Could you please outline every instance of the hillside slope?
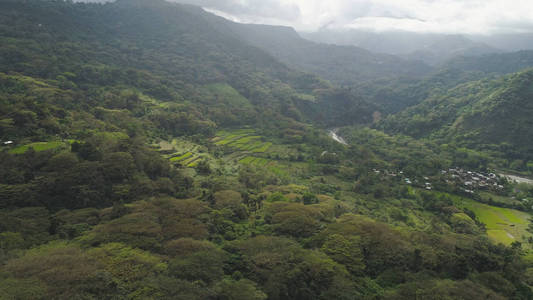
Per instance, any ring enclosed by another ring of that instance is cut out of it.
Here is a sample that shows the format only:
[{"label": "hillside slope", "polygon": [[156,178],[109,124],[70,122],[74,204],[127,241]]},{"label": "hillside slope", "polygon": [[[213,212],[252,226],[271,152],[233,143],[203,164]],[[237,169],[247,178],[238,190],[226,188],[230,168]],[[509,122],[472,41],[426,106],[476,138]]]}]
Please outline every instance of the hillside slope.
[{"label": "hillside slope", "polygon": [[[0,5],[0,299],[156,299],[203,300],[243,299],[250,300],[400,299],[429,298],[437,294],[449,299],[531,299],[532,266],[521,255],[530,249],[527,223],[518,212],[502,208],[503,229],[518,224],[501,246],[493,243],[474,212],[457,205],[465,195],[458,187],[448,185],[440,171],[464,160],[452,151],[441,152],[441,146],[403,137],[391,137],[370,129],[352,132],[350,146],[335,142],[318,126],[350,121],[356,123],[372,117],[373,107],[346,89],[337,89],[314,76],[291,70],[270,55],[213,25],[211,19],[227,22],[194,7],[149,0],[122,0],[104,5],[42,0],[3,0]],[[529,211],[531,204],[513,202],[513,208]],[[435,190],[427,190],[427,180],[434,184]]]},{"label": "hillside slope", "polygon": [[354,92],[363,97],[369,102],[376,104],[388,113],[396,113],[411,106],[418,104],[424,100],[433,96],[437,97],[445,92],[468,82],[481,80],[487,78],[495,78],[527,69],[533,67],[533,51],[518,51],[520,52],[488,54],[475,56],[466,56],[460,55],[442,62],[429,74],[421,79],[404,77],[373,80],[368,82],[358,83],[353,86]]},{"label": "hillside slope", "polygon": [[[238,39],[231,32],[223,33],[214,26],[212,20],[231,25],[231,23],[208,13],[197,7],[156,1],[121,0],[107,5],[54,3],[43,1],[5,1],[1,2],[0,25],[1,42],[0,49],[0,72],[16,72],[33,77],[64,81],[74,89],[86,90],[99,85],[119,87],[132,87],[162,102],[180,103],[194,109],[201,119],[210,120],[221,126],[241,125],[255,123],[273,124],[272,119],[284,118],[288,120],[313,121],[312,117],[299,112],[297,106],[312,106],[312,111],[319,111],[325,99],[318,94],[314,94],[316,90],[327,90],[333,87],[314,76],[292,70],[265,52]],[[226,84],[228,92],[235,89],[249,105],[242,105],[229,101],[220,90],[213,92],[211,84]],[[351,95],[348,100],[355,109],[362,103],[361,110],[367,109],[361,99]],[[375,108],[359,114],[366,117],[360,120],[351,117],[350,123],[367,122]]]},{"label": "hillside slope", "polygon": [[487,73],[504,74],[508,74],[518,72],[533,67],[533,50],[524,50],[520,51],[507,53],[501,53],[489,54],[473,57],[475,56],[461,56],[451,59],[443,64],[443,67],[463,70],[466,71],[479,71]]},{"label": "hillside slope", "polygon": [[418,138],[425,137],[442,139],[479,149],[488,147],[494,150],[502,151],[511,157],[531,159],[533,124],[531,117],[533,113],[533,69],[494,80],[485,80],[470,82],[459,86],[453,89],[431,97],[421,103],[391,117],[384,121],[383,127],[390,132],[407,134]]}]

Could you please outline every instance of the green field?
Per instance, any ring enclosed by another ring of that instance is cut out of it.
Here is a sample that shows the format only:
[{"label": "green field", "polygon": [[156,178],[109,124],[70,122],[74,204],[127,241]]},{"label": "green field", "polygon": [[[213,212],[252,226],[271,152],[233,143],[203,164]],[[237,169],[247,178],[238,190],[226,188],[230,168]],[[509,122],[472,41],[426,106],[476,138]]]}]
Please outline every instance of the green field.
[{"label": "green field", "polygon": [[26,153],[30,148],[34,148],[32,149],[37,152],[56,149],[60,148],[66,145],[64,144],[66,143],[59,141],[53,141],[51,142],[37,142],[21,146],[15,148],[10,150],[9,153],[14,154],[21,154]]},{"label": "green field", "polygon": [[491,240],[500,243],[507,245],[509,245],[515,241],[515,240],[514,236],[505,230],[493,229],[495,230],[487,230],[487,234]]},{"label": "green field", "polygon": [[470,200],[462,199],[457,204],[458,206],[469,209],[474,212],[480,222],[486,225],[487,234],[491,240],[497,243],[501,243],[508,245],[515,241],[520,241],[523,245],[527,244],[526,239],[531,235],[527,230],[531,215],[527,213],[516,210],[492,206],[491,206]]}]

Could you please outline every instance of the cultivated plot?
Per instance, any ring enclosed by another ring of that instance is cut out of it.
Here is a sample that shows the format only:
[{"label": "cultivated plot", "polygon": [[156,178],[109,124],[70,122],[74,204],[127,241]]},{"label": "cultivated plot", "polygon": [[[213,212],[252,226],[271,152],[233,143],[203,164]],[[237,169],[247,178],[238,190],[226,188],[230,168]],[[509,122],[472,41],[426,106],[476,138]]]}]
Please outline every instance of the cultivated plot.
[{"label": "cultivated plot", "polygon": [[470,200],[462,199],[459,205],[474,212],[480,222],[486,225],[487,234],[492,241],[509,245],[517,240],[526,246],[527,240],[532,235],[527,230],[530,221],[531,215],[525,212],[512,209],[497,207],[484,204]]}]

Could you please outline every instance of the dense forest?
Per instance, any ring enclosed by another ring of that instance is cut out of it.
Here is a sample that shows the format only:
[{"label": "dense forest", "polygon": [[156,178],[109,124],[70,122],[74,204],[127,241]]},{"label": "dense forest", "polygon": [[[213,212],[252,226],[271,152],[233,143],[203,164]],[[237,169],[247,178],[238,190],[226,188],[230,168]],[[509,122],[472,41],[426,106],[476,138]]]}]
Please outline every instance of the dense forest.
[{"label": "dense forest", "polygon": [[[530,102],[533,72],[516,67],[477,69],[473,58],[461,58],[442,69],[388,55],[375,54],[356,48],[312,43],[285,29],[232,23],[196,7],[157,0],[119,0],[107,5],[39,0],[0,0],[0,299],[7,299],[422,299],[532,299],[533,271],[533,186],[508,180],[502,173],[532,175]],[[288,40],[282,53],[270,47],[280,38]],[[494,66],[513,62],[519,53],[505,55]],[[332,68],[344,59],[352,62],[340,68]],[[343,136],[342,144],[330,136]],[[308,57],[301,55],[302,49],[309,49]],[[323,61],[311,68],[311,61]]]},{"label": "dense forest", "polygon": [[522,72],[496,79],[485,79],[478,81],[473,81],[460,85],[455,88],[436,93],[422,102],[388,118],[382,125],[387,131],[400,132],[416,137],[429,137],[453,143],[460,146],[481,149],[505,160],[505,167],[517,170],[527,171],[532,152],[533,124],[530,117],[533,112],[531,100],[533,93],[533,70]]}]

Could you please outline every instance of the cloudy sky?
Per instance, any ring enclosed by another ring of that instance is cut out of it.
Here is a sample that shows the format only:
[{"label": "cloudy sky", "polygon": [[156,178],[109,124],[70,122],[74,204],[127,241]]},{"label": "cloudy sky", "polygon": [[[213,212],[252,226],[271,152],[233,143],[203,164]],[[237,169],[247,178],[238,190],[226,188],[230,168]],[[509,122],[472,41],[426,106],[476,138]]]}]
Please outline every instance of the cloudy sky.
[{"label": "cloudy sky", "polygon": [[322,28],[354,28],[378,31],[401,30],[420,32],[447,33],[500,33],[533,32],[533,0],[173,0],[179,2],[199,5],[209,10],[232,20],[247,23],[260,23],[286,25],[292,26],[301,31],[312,31]]}]

